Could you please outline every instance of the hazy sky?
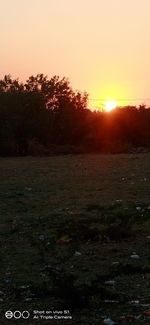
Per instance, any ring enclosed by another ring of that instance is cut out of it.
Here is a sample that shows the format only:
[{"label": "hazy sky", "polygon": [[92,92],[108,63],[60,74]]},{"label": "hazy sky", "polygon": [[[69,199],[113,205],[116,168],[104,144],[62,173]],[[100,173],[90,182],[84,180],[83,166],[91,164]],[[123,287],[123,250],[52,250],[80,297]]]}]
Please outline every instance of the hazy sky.
[{"label": "hazy sky", "polygon": [[[50,77],[55,74],[68,77],[74,89],[88,90],[91,99],[98,98],[126,99],[150,97],[150,0],[4,0],[0,0],[0,77],[9,73],[14,77],[18,77],[23,80],[32,74],[42,73],[46,74]],[[100,102],[95,102],[92,100],[91,105],[100,105]],[[123,105],[128,102],[122,102]]]}]

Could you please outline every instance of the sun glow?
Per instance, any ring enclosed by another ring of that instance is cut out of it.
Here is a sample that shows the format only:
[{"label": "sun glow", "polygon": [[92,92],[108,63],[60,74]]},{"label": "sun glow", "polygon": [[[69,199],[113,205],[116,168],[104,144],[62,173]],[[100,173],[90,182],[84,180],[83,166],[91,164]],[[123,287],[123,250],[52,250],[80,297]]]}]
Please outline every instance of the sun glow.
[{"label": "sun glow", "polygon": [[116,108],[117,106],[117,102],[114,100],[108,100],[110,101],[106,101],[104,104],[104,109],[106,112],[110,112]]}]

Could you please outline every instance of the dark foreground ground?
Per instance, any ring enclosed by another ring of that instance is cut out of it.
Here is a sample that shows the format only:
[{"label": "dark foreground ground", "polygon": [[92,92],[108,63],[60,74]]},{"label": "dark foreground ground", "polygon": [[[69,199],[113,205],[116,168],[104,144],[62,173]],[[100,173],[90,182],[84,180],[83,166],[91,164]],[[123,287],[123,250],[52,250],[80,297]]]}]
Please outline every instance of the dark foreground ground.
[{"label": "dark foreground ground", "polygon": [[[87,155],[40,158],[17,158],[5,159],[1,158],[0,163],[0,301],[1,308],[0,324],[71,324],[96,325],[103,324],[103,320],[109,316],[119,324],[129,324],[129,320],[135,324],[150,324],[150,318],[147,317],[150,312],[150,173],[150,154],[127,154],[125,155]],[[41,318],[33,319],[35,310],[49,312],[48,316],[61,315],[72,316],[72,320],[45,320]],[[30,311],[30,319],[7,319],[4,315],[6,311]],[[63,311],[63,314],[59,313],[55,311]]]}]

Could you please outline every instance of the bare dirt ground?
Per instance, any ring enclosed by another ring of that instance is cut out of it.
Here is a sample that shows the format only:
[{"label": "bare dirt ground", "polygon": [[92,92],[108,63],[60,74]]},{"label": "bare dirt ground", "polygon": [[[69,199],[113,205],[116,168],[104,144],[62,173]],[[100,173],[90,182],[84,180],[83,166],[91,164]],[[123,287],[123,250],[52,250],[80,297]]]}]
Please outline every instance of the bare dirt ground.
[{"label": "bare dirt ground", "polygon": [[[9,320],[4,317],[5,311],[28,310],[32,316],[26,320],[11,320],[11,323],[42,324],[79,324],[92,325],[103,324],[104,319],[109,317],[119,324],[128,324],[134,322],[134,324],[150,324],[148,313],[150,314],[150,204],[150,154],[123,154],[119,155],[73,155],[42,158],[31,157],[23,158],[1,158],[0,163],[0,241],[1,245],[0,256],[0,286],[1,324],[8,324]],[[47,311],[60,311],[69,310],[73,320],[54,320],[33,319],[33,310]]]}]

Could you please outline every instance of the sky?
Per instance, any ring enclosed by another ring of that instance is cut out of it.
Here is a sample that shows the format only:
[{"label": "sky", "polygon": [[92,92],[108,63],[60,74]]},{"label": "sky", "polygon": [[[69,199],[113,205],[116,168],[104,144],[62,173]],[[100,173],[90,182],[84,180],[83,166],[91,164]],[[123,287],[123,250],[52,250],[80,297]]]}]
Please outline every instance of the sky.
[{"label": "sky", "polygon": [[35,75],[38,73],[43,73],[49,77],[56,75],[68,77],[73,88],[88,92],[90,100],[89,106],[98,107],[107,99],[113,99],[118,101],[119,105],[149,103],[150,89],[150,0],[4,0],[0,0],[0,79],[6,74],[11,74],[13,78],[19,77],[20,80],[24,81],[31,75]]}]

